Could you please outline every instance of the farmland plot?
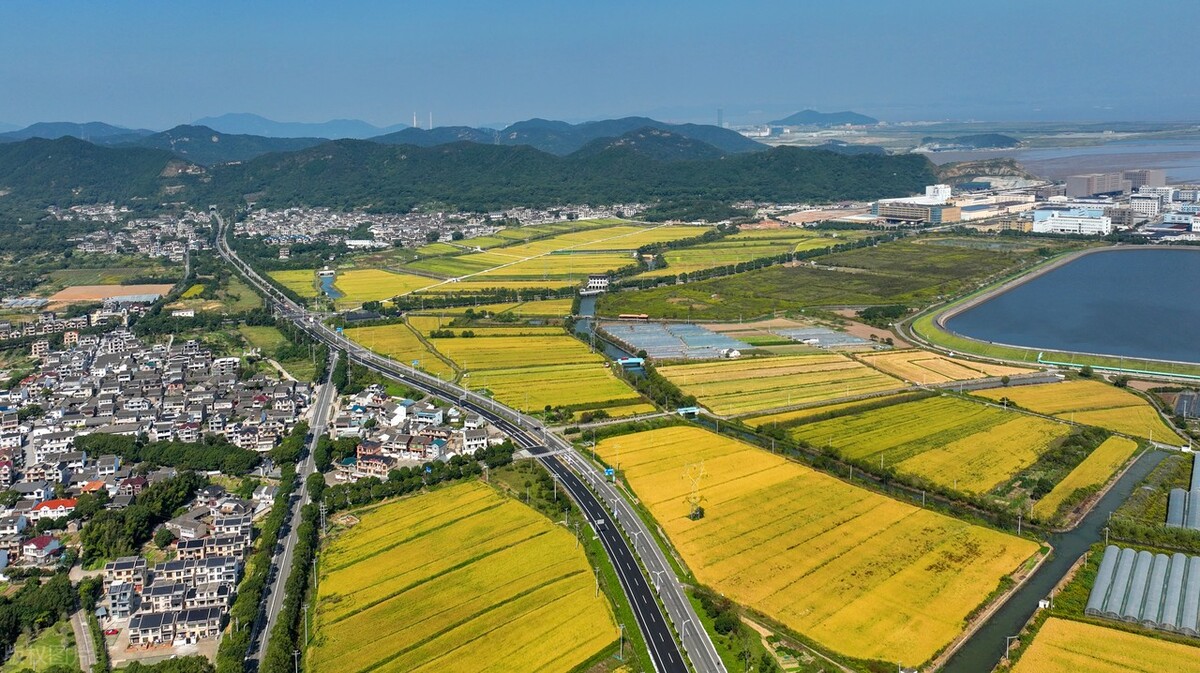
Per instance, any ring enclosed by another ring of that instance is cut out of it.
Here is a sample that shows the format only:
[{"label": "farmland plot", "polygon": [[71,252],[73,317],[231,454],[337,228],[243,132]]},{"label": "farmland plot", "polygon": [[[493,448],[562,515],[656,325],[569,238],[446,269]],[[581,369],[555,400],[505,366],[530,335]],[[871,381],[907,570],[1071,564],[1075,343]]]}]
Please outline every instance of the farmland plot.
[{"label": "farmland plot", "polygon": [[267,272],[269,276],[281,285],[303,298],[313,298],[319,295],[315,283],[315,271],[310,269],[302,270],[281,270]]},{"label": "farmland plot", "polygon": [[1200,648],[1092,624],[1056,618],[1050,618],[1042,625],[1029,648],[1024,652],[1013,669],[1014,673],[1074,673],[1078,671],[1093,673],[1160,673],[1165,670],[1180,673],[1200,673]]},{"label": "farmland plot", "polygon": [[809,355],[710,361],[696,364],[661,366],[658,371],[688,394],[695,395],[700,402],[715,413],[725,415],[745,414],[793,405],[903,388],[904,383],[839,354]]},{"label": "farmland plot", "polygon": [[1098,426],[1109,430],[1155,441],[1183,444],[1184,440],[1165,424],[1157,412],[1148,402],[1134,394],[1111,385],[1092,380],[1076,380],[1076,381],[984,390],[974,394],[994,400],[1005,398],[1018,405],[1036,412],[1083,424]]},{"label": "farmland plot", "polygon": [[557,329],[556,335],[512,336],[436,339],[433,346],[468,372],[462,381],[468,388],[489,390],[498,401],[528,411],[543,409],[546,405],[590,409],[639,402],[640,396],[612,373],[605,365],[603,356],[591,352],[587,346]]},{"label": "farmland plot", "polygon": [[852,414],[793,428],[790,433],[793,438],[821,447],[829,446],[845,457],[894,468],[898,473],[915,475],[966,493],[986,493],[1036,462],[1039,456],[1072,432],[1068,425],[946,396],[942,396]]},{"label": "farmland plot", "polygon": [[888,352],[864,354],[859,356],[860,360],[884,372],[902,379],[924,385],[992,377],[1009,376],[1030,373],[1030,369],[1000,365],[996,365],[948,357],[921,350],[902,350]]},{"label": "farmland plot", "polygon": [[441,377],[452,377],[453,369],[426,346],[408,326],[403,324],[386,325],[345,329],[344,333],[346,337],[376,352],[406,364],[410,364],[414,361],[418,362],[418,368]]},{"label": "farmland plot", "polygon": [[592,571],[569,533],[535,512],[477,482],[457,485],[383,505],[363,515],[360,523],[336,538],[322,557],[313,642],[306,656],[311,669],[322,673],[379,670],[430,671],[462,670],[469,654],[470,670],[503,671],[570,671],[612,644],[619,637],[615,620],[606,599],[594,596]]},{"label": "farmland plot", "polygon": [[1053,517],[1065,500],[1079,489],[1098,487],[1106,483],[1125,463],[1136,451],[1137,443],[1127,438],[1119,437],[1109,437],[1034,506],[1034,513],[1044,518]]},{"label": "farmland plot", "polygon": [[[848,484],[746,444],[686,425],[605,439],[596,449],[609,464],[617,464],[700,582],[839,653],[862,659],[876,659],[914,666],[929,659],[963,629],[966,616],[981,604],[1006,576],[1037,551],[1037,544],[902,503]],[[692,480],[685,476],[703,467],[699,490],[706,516],[694,521],[688,517]]]}]

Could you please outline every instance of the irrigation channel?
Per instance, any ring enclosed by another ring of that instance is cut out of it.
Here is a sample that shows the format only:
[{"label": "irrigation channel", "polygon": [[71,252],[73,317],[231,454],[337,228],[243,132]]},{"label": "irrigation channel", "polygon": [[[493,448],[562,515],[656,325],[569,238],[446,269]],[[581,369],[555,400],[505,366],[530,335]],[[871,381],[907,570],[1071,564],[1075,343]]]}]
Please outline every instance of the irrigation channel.
[{"label": "irrigation channel", "polygon": [[942,670],[946,673],[975,673],[992,670],[1004,657],[1007,636],[1017,635],[1038,608],[1039,601],[1047,597],[1053,588],[1092,544],[1101,539],[1110,515],[1128,498],[1138,484],[1167,456],[1167,452],[1155,450],[1144,453],[1122,476],[1075,528],[1067,532],[1051,535],[1048,541],[1054,548],[1053,557],[1044,563],[963,645],[947,662]]},{"label": "irrigation channel", "polygon": [[602,350],[610,358],[614,360],[632,356],[632,354],[612,343],[595,332],[595,311],[596,297],[589,296],[580,298],[580,307],[574,327],[575,332],[581,336],[585,341],[594,340],[594,345]]}]

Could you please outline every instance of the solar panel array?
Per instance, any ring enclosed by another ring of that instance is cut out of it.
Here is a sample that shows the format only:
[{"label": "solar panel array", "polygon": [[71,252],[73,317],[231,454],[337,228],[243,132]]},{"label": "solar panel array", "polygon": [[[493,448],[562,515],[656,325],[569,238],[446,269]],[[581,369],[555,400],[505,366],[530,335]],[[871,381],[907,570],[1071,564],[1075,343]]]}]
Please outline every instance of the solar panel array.
[{"label": "solar panel array", "polygon": [[1105,551],[1084,612],[1089,615],[1140,624],[1145,627],[1179,633],[1194,637],[1200,634],[1200,557],[1177,553],[1171,556],[1109,545]]},{"label": "solar panel array", "polygon": [[712,359],[722,357],[722,351],[749,349],[750,345],[697,325],[687,324],[627,322],[604,322],[599,325],[602,330],[635,351],[644,350],[650,358],[663,359]]},{"label": "solar panel array", "polygon": [[798,342],[808,342],[823,348],[831,348],[853,346],[869,345],[873,342],[846,333],[824,328],[788,328],[775,330],[776,334]]}]

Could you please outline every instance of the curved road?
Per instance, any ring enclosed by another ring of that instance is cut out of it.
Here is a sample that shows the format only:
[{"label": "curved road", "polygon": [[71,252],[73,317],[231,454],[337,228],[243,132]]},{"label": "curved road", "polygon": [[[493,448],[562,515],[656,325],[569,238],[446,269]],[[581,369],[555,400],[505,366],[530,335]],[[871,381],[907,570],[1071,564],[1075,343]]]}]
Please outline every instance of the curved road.
[{"label": "curved road", "polygon": [[[537,458],[568,491],[598,535],[614,567],[648,647],[655,670],[665,673],[685,673],[689,670],[663,609],[679,627],[680,637],[694,669],[700,673],[725,673],[726,669],[669,565],[644,524],[594,466],[577,456],[569,443],[547,431],[538,421],[493,400],[370,351],[330,329],[261,278],[257,272],[241,261],[226,243],[226,224],[218,213],[219,229],[217,247],[223,258],[241,272],[265,296],[278,312],[324,344],[345,351],[350,360],[477,413],[513,437],[515,443]],[[641,557],[635,555],[621,529],[628,533]],[[615,527],[603,503],[616,512]],[[647,575],[653,576],[657,593]]]}]

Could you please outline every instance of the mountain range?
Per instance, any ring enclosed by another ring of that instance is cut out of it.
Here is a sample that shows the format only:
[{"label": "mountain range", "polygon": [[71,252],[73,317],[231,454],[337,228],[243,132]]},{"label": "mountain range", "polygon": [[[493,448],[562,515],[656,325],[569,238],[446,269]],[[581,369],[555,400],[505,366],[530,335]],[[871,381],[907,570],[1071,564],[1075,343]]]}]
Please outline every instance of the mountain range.
[{"label": "mountain range", "polygon": [[[764,146],[732,130],[706,125],[665,123],[642,116],[578,124],[538,119],[515,123],[501,130],[455,126],[434,128],[429,130],[408,127],[367,139],[380,144],[430,147],[459,142],[515,146],[526,145],[554,155],[565,156],[594,143],[621,138],[630,133],[653,129],[668,133],[656,139],[644,134],[636,147],[654,155],[658,160],[685,160],[710,158],[721,155],[765,150]],[[83,124],[65,123],[40,123],[14,132],[0,133],[0,143],[37,138],[53,139],[68,136],[116,147],[142,147],[168,150],[180,157],[204,166],[248,160],[272,152],[288,152],[318,145],[329,139],[317,136],[279,137],[269,135],[227,132],[204,125],[184,125],[160,132],[127,129],[97,122]],[[687,138],[691,143],[677,143],[677,138]],[[322,125],[299,125],[308,128]]]},{"label": "mountain range", "polygon": [[644,127],[615,137],[597,139],[564,157],[524,145],[498,145],[462,141],[428,147],[357,140],[328,141],[302,149],[270,152],[247,160],[204,167],[180,153],[185,150],[195,155],[208,144],[223,146],[249,140],[236,134],[219,134],[217,143],[204,139],[210,128],[181,135],[155,134],[145,142],[174,147],[108,146],[68,137],[51,140],[37,138],[0,144],[0,212],[34,217],[46,207],[111,201],[152,207],[165,202],[185,202],[202,207],[213,203],[235,208],[249,201],[272,207],[304,205],[397,212],[428,206],[480,212],[515,206],[546,207],[570,203],[686,203],[698,198],[725,203],[747,200],[783,202],[817,202],[857,200],[914,193],[934,179],[931,161],[921,155],[846,155],[821,150],[781,147],[731,154],[673,131]]},{"label": "mountain range", "polygon": [[809,109],[806,109],[779,120],[768,122],[773,126],[803,126],[826,127],[849,125],[874,125],[880,122],[877,118],[850,111],[845,111],[829,113],[824,113]]},{"label": "mountain range", "polygon": [[202,118],[193,122],[192,126],[204,126],[222,133],[232,134],[264,136],[270,138],[305,138],[312,137],[328,139],[364,139],[395,132],[408,127],[404,124],[397,124],[384,127],[378,127],[363,121],[354,119],[338,119],[316,123],[275,121],[252,113],[228,113],[219,116]]}]

